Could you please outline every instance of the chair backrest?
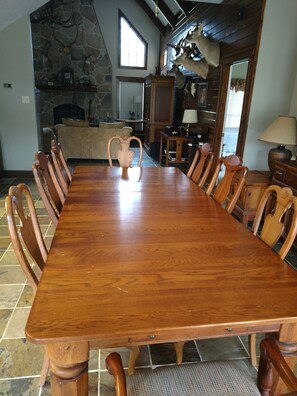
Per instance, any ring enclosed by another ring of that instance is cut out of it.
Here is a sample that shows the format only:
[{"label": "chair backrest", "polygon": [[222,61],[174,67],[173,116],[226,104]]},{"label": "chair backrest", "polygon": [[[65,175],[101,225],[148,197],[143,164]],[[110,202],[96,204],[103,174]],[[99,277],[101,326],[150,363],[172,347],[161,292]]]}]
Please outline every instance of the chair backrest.
[{"label": "chair backrest", "polygon": [[[43,270],[48,253],[41,231],[33,201],[29,187],[24,184],[20,184],[17,186],[11,186],[5,201],[5,205],[8,227],[13,247],[19,262],[34,292],[36,291],[40,276]],[[24,245],[37,266],[38,270],[37,274],[34,270],[36,266],[32,267],[30,262],[24,250]]]},{"label": "chair backrest", "polygon": [[[242,189],[244,184],[248,169],[247,167],[241,165],[241,162],[238,156],[234,155],[231,155],[227,157],[221,157],[218,162],[217,166],[205,194],[211,195],[213,193],[213,198],[221,205],[226,204],[225,208],[228,213],[232,212]],[[218,179],[219,175],[222,165],[226,166],[225,167],[225,173],[223,177],[217,186],[214,192],[212,192]],[[232,182],[234,177],[236,173],[240,174],[239,181],[232,186]]]},{"label": "chair backrest", "polygon": [[[276,185],[270,185],[265,191],[258,206],[255,217],[252,230],[254,235],[258,235],[258,230],[264,215],[264,221],[261,229],[259,232],[259,236],[268,246],[273,247],[283,234],[287,223],[288,227],[288,231],[281,248],[278,253],[282,259],[284,259],[292,245],[295,239],[297,232],[297,197],[294,196],[292,190],[287,187],[282,188]],[[293,210],[289,211],[290,207]]]},{"label": "chair backrest", "polygon": [[51,154],[54,167],[56,173],[60,184],[62,188],[65,195],[67,194],[68,188],[72,179],[72,176],[70,171],[68,167],[64,156],[60,145],[57,141],[56,139],[52,139],[51,144]]},{"label": "chair backrest", "polygon": [[186,175],[200,187],[203,187],[209,174],[213,161],[214,156],[208,143],[204,143],[201,147],[197,147],[197,149],[190,167]]},{"label": "chair backrest", "polygon": [[143,149],[142,144],[140,139],[134,136],[115,136],[111,138],[110,138],[108,142],[108,148],[107,148],[109,164],[111,166],[113,165],[112,161],[111,150],[111,146],[113,141],[115,140],[119,140],[121,144],[121,149],[117,151],[119,152],[117,154],[117,158],[121,167],[131,167],[133,158],[134,156],[134,152],[133,150],[129,150],[130,146],[130,142],[133,140],[137,141],[139,144],[139,155],[138,162],[137,166],[141,166],[143,151]]},{"label": "chair backrest", "polygon": [[40,196],[51,219],[53,224],[57,225],[58,221],[63,205],[65,201],[65,195],[58,181],[52,164],[48,156],[41,152],[37,152],[35,155],[35,163],[33,163],[32,168],[35,180]]}]

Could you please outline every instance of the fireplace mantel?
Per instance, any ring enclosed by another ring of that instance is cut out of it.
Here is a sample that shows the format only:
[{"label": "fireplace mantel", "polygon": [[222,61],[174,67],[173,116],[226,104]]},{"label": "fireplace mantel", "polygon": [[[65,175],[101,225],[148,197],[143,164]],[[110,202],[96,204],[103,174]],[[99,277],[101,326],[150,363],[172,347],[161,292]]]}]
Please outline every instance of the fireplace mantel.
[{"label": "fireplace mantel", "polygon": [[43,90],[52,91],[56,90],[57,91],[70,91],[89,92],[97,92],[97,87],[93,86],[81,85],[38,85],[35,87],[39,90]]}]

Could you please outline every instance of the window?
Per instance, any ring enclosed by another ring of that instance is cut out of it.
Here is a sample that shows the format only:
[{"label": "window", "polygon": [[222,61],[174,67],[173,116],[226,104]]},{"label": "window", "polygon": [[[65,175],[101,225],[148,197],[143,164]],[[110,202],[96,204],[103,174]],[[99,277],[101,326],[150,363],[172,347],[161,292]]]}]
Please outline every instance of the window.
[{"label": "window", "polygon": [[141,68],[145,69],[147,66],[147,44],[145,41],[136,30],[123,14],[120,10],[119,13],[119,67]]}]

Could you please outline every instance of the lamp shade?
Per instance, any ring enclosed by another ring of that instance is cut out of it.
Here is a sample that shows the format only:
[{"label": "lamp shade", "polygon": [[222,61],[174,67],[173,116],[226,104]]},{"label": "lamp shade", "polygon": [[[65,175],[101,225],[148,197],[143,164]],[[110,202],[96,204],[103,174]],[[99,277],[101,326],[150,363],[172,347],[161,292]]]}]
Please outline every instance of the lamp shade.
[{"label": "lamp shade", "polygon": [[197,123],[198,121],[197,110],[193,109],[185,109],[184,112],[183,116],[182,123],[188,123],[186,124]]},{"label": "lamp shade", "polygon": [[281,146],[290,145],[297,145],[297,138],[296,121],[296,117],[286,116],[280,116],[272,122],[272,124],[267,127],[258,139],[265,142],[274,143]]},{"label": "lamp shade", "polygon": [[292,156],[292,152],[288,149],[285,148],[285,145],[297,145],[297,141],[296,118],[289,116],[279,116],[272,124],[268,126],[258,139],[265,142],[274,143],[279,147],[270,149],[268,156],[268,163],[271,173],[271,178],[276,170],[275,161],[283,161],[290,160]]}]

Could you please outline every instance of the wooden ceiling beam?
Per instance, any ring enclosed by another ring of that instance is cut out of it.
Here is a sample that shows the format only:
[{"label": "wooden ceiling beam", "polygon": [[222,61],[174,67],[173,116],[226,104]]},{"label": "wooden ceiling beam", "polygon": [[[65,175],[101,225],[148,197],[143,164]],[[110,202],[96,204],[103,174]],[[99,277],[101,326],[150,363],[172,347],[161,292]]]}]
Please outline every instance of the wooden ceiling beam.
[{"label": "wooden ceiling beam", "polygon": [[[163,0],[158,0],[158,6],[159,10],[163,15],[168,22],[172,29],[173,28],[175,27],[175,16],[167,5]],[[154,0],[153,1],[156,5],[156,0]]]},{"label": "wooden ceiling beam", "polygon": [[156,17],[154,13],[147,4],[144,0],[135,0],[136,2],[143,10],[148,16],[158,29],[161,33],[165,37],[166,29],[159,19]]},{"label": "wooden ceiling beam", "polygon": [[188,4],[183,1],[179,0],[173,0],[175,3],[177,5],[184,16],[187,16],[189,11],[189,7]]}]

